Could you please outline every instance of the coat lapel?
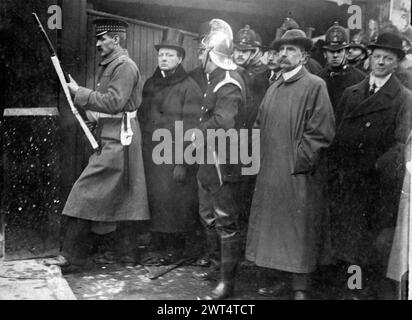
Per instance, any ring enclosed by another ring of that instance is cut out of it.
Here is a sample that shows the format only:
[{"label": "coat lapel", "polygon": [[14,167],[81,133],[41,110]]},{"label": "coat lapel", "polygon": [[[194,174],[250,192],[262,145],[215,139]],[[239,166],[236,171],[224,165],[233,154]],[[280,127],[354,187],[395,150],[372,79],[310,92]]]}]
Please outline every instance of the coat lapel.
[{"label": "coat lapel", "polygon": [[355,102],[360,100],[360,103],[354,106],[353,110],[348,110],[344,118],[352,118],[386,109],[391,107],[391,101],[398,95],[400,88],[399,82],[393,74],[390,78],[382,88],[372,96],[368,96],[369,84],[369,76],[367,77],[352,90],[351,100]]}]

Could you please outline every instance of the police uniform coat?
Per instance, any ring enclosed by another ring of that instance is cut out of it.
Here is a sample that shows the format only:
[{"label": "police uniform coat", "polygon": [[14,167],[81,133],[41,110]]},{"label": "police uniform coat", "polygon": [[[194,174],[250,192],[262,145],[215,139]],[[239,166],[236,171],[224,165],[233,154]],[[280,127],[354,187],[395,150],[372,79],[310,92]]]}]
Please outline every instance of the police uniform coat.
[{"label": "police uniform coat", "polygon": [[[131,119],[131,127],[134,134],[129,149],[128,169],[125,168],[124,153],[124,148],[120,141],[120,137],[122,118],[104,118],[99,113],[107,115],[117,115],[137,110],[141,99],[141,92],[139,84],[140,76],[138,68],[134,62],[129,58],[126,50],[119,50],[114,52],[100,63],[100,71],[96,91],[80,87],[74,98],[74,102],[77,107],[86,110],[95,112],[93,119],[98,119],[97,129],[101,150],[91,155],[87,166],[73,186],[63,211],[64,215],[95,221],[108,222],[131,220],[145,220],[149,219],[146,185],[141,148],[141,134],[139,125],[136,118]],[[124,176],[129,173],[128,183],[126,185]]]},{"label": "police uniform coat", "polygon": [[260,171],[257,178],[250,216],[246,247],[246,258],[259,266],[297,273],[308,273],[314,271],[320,255],[321,225],[324,221],[325,209],[324,193],[325,175],[324,165],[321,166],[323,150],[329,146],[334,136],[335,126],[333,111],[328,95],[325,82],[302,67],[298,73],[284,82],[281,76],[268,90],[259,109],[255,127],[260,129],[260,140],[261,160]]},{"label": "police uniform coat", "polygon": [[339,108],[343,110],[342,115],[338,115],[337,121],[338,127],[334,143],[330,149],[331,170],[336,184],[331,193],[331,203],[332,241],[334,255],[338,259],[359,265],[376,263],[377,253],[374,249],[378,235],[383,229],[395,226],[404,172],[404,144],[410,131],[410,123],[412,96],[410,91],[401,85],[396,76],[392,75],[382,88],[374,94],[369,97],[369,76],[359,83],[345,90]]},{"label": "police uniform coat", "polygon": [[[147,184],[151,217],[151,230],[155,232],[162,232],[169,233],[190,231],[195,223],[197,215],[197,190],[196,173],[197,167],[193,165],[185,165],[187,170],[185,182],[176,182],[173,178],[173,172],[176,164],[174,151],[170,164],[156,164],[153,160],[152,154],[159,141],[153,141],[153,133],[158,129],[168,129],[173,139],[173,147],[179,142],[175,140],[175,121],[183,121],[183,133],[196,126],[200,116],[200,108],[202,96],[200,89],[196,83],[186,72],[180,64],[173,74],[164,78],[158,67],[152,77],[147,80],[144,86],[142,106],[139,110],[139,120],[141,124],[143,137],[143,154]],[[189,140],[184,147],[191,142]]]},{"label": "police uniform coat", "polygon": [[336,114],[336,109],[345,89],[353,85],[358,83],[363,80],[365,76],[362,72],[355,68],[349,65],[347,65],[343,71],[343,69],[335,72],[326,67],[322,69],[318,76],[322,78],[326,82],[330,99],[335,112]]}]

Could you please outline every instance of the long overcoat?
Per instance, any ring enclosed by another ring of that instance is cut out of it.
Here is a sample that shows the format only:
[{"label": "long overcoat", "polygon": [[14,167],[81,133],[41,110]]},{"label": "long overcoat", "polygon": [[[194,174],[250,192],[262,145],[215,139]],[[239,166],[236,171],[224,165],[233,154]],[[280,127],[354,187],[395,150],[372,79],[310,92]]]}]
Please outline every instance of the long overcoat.
[{"label": "long overcoat", "polygon": [[328,95],[325,82],[302,67],[298,73],[286,81],[281,77],[268,90],[259,109],[255,127],[260,129],[261,166],[257,178],[249,222],[246,251],[246,258],[254,262],[259,266],[298,273],[312,272],[317,264],[320,250],[321,232],[325,214],[324,189],[326,172],[322,159],[323,150],[329,146],[334,136],[335,126],[333,111]]},{"label": "long overcoat", "polygon": [[344,92],[339,109],[344,111],[337,118],[338,127],[335,140],[329,151],[330,167],[330,174],[332,178],[331,201],[332,242],[334,255],[337,259],[358,265],[378,263],[376,258],[381,255],[376,250],[377,238],[383,229],[395,226],[404,172],[404,144],[410,131],[410,122],[412,97],[411,92],[401,85],[396,76],[392,75],[382,88],[373,95],[369,96],[369,76],[360,83],[349,88]]},{"label": "long overcoat", "polygon": [[[87,166],[73,186],[63,211],[64,215],[95,221],[108,222],[134,220],[148,220],[149,216],[145,176],[142,157],[140,128],[136,118],[131,119],[131,127],[134,134],[129,149],[129,160],[125,163],[124,148],[120,140],[122,118],[103,118],[103,114],[120,116],[125,112],[136,111],[141,100],[140,77],[138,66],[129,58],[126,50],[118,50],[101,62],[96,91],[81,86],[74,98],[74,102],[77,107],[86,110],[89,115],[93,112],[93,116],[89,120],[97,120],[97,134],[100,141],[100,151],[91,155]],[[130,175],[126,180],[124,174]]]},{"label": "long overcoat", "polygon": [[[173,74],[164,78],[158,67],[152,77],[147,80],[144,86],[142,104],[139,110],[139,119],[142,128],[143,142],[143,156],[146,175],[151,217],[151,230],[155,232],[162,232],[169,233],[190,231],[196,221],[198,208],[196,173],[197,165],[189,165],[182,163],[187,170],[186,179],[182,182],[176,182],[173,177],[174,166],[179,165],[175,160],[175,151],[172,152],[173,156],[169,164],[156,164],[153,158],[153,152],[160,142],[153,139],[153,133],[158,129],[168,129],[173,139],[172,147],[183,142],[175,140],[184,138],[175,136],[175,122],[183,121],[183,132],[195,127],[199,121],[202,96],[201,90],[194,80],[187,73],[180,65]],[[184,147],[189,143],[185,142]]]}]

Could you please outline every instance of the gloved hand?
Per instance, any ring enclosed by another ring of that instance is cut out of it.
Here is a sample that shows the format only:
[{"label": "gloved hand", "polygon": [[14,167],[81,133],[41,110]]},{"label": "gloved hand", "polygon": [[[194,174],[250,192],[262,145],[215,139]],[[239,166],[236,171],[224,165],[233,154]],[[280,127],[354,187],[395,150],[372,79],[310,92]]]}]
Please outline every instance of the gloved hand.
[{"label": "gloved hand", "polygon": [[95,130],[97,123],[95,122],[89,121],[85,121],[86,124],[90,131],[93,132]]},{"label": "gloved hand", "polygon": [[173,172],[173,178],[175,182],[182,182],[185,180],[186,176],[186,168],[182,165],[176,165]]}]

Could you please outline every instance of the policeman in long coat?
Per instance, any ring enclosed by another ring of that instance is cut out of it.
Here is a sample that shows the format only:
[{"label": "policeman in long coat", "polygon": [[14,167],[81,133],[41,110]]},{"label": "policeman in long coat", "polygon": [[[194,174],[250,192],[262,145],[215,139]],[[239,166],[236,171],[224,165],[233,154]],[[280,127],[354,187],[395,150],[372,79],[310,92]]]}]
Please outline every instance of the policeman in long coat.
[{"label": "policeman in long coat", "polygon": [[[73,264],[83,264],[88,255],[88,250],[91,244],[87,239],[91,230],[99,234],[105,234],[110,233],[116,229],[116,222],[123,221],[137,221],[149,219],[146,185],[141,148],[141,137],[140,128],[136,118],[136,113],[141,99],[140,82],[140,74],[137,66],[128,56],[127,51],[122,48],[126,40],[126,23],[117,20],[99,19],[95,21],[96,26],[97,48],[102,57],[96,90],[80,87],[73,79],[68,85],[71,92],[74,96],[74,102],[77,107],[86,111],[89,120],[97,126],[97,137],[100,143],[100,150],[91,155],[88,165],[74,185],[70,193],[62,214],[69,217],[63,252]],[[130,253],[132,248],[132,235],[126,232],[125,238],[129,240],[120,244],[124,251]]]},{"label": "policeman in long coat", "polygon": [[[164,30],[162,42],[155,46],[158,51],[158,65],[152,77],[147,80],[143,89],[143,100],[139,112],[139,121],[142,127],[143,143],[143,154],[146,176],[151,217],[150,227],[153,237],[153,255],[151,263],[155,263],[155,260],[163,259],[167,264],[167,255],[174,261],[184,249],[187,236],[192,232],[197,220],[197,187],[196,176],[197,166],[188,164],[184,161],[183,154],[184,149],[183,134],[188,130],[195,127],[199,119],[202,95],[201,91],[194,80],[188,75],[181,64],[185,56],[183,45],[184,35],[178,30],[169,28]],[[175,150],[169,150],[172,157],[167,163],[160,163],[155,158],[160,142],[153,139],[155,133],[167,129],[173,139],[169,146]],[[181,146],[180,150],[174,147]],[[181,136],[177,130],[181,130]],[[180,155],[181,161],[177,160]]]},{"label": "policeman in long coat", "polygon": [[[255,121],[260,103],[264,96],[269,85],[267,74],[268,67],[260,61],[263,54],[261,37],[252,29],[247,25],[239,30],[234,39],[234,52],[233,57],[234,61],[238,66],[238,70],[245,83],[245,89],[247,102],[246,103],[244,123],[243,128],[248,130],[249,144],[250,153],[252,152],[251,141],[251,134],[253,125]],[[238,202],[241,213],[241,218],[240,220],[246,231],[249,216],[251,203],[256,179],[256,175],[246,175],[241,177],[241,181],[237,195]]]},{"label": "policeman in long coat", "polygon": [[[318,77],[309,73],[303,66],[306,56],[305,52],[310,50],[312,43],[301,30],[293,29],[288,31],[274,43],[274,49],[279,51],[279,62],[282,68],[282,76],[268,89],[259,110],[255,125],[260,131],[261,165],[257,179],[250,217],[246,251],[246,258],[259,266],[285,271],[285,279],[271,287],[260,289],[259,294],[274,296],[280,295],[292,289],[295,299],[307,299],[309,295],[309,276],[315,269],[318,261],[321,244],[321,230],[325,209],[324,196],[325,172],[322,165],[322,151],[330,145],[334,136],[335,126],[332,106],[329,99],[325,82]],[[291,281],[286,280],[291,276]]]},{"label": "policeman in long coat", "polygon": [[[377,243],[382,241],[382,231],[395,226],[404,172],[404,145],[410,132],[411,103],[412,99],[411,92],[401,85],[394,72],[403,56],[400,37],[390,33],[384,33],[378,36],[377,42],[368,47],[373,50],[371,57],[371,74],[361,82],[345,90],[339,107],[343,114],[338,114],[337,123],[338,127],[335,140],[330,150],[330,155],[336,171],[335,175],[339,186],[332,195],[332,238],[333,252],[336,259],[362,267],[364,279],[369,279],[376,284],[383,276],[383,269],[389,256],[382,258],[385,253],[377,249]],[[364,282],[362,286],[370,289],[373,283]],[[387,239],[389,243],[393,240]]]}]

